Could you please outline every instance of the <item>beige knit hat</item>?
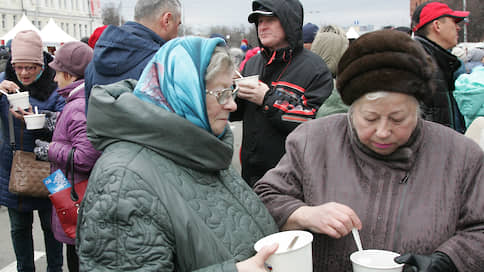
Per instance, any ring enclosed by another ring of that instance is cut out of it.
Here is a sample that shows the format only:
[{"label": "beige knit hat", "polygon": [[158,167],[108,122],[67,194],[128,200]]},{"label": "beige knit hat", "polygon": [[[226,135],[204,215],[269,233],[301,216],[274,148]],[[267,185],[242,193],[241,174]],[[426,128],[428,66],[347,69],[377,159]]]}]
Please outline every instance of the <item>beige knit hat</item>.
[{"label": "beige knit hat", "polygon": [[41,38],[35,31],[31,30],[25,30],[17,33],[12,42],[11,49],[11,54],[12,58],[11,63],[23,62],[28,63],[36,63],[41,65],[44,64],[43,55],[43,47]]}]

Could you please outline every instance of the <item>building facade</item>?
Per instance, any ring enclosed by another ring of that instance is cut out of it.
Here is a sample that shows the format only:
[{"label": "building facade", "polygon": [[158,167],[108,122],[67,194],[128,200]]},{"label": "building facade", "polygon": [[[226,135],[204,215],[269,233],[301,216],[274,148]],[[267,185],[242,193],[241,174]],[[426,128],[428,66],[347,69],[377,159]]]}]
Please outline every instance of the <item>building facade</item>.
[{"label": "building facade", "polygon": [[50,18],[53,18],[56,24],[69,35],[77,39],[90,36],[94,29],[102,24],[99,0],[0,0],[0,37],[5,34],[17,24],[24,14],[31,20],[32,24],[40,30],[47,24]]}]

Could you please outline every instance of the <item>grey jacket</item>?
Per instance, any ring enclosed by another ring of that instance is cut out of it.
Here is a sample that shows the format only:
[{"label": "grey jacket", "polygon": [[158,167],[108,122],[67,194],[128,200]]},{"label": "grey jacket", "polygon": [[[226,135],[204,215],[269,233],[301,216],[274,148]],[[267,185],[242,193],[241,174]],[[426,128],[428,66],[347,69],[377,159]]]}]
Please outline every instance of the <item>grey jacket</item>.
[{"label": "grey jacket", "polygon": [[[429,254],[436,250],[446,253],[452,260],[460,272],[482,271],[484,264],[484,153],[475,142],[439,124],[421,120],[407,144],[388,156],[379,156],[362,145],[348,125],[347,114],[337,114],[305,123],[289,135],[286,145],[287,152],[278,165],[267,173],[255,186],[255,190],[280,226],[284,225],[290,214],[303,205],[315,206],[330,202],[337,202],[348,206],[353,209],[362,221],[363,227],[360,234],[364,248],[392,250],[401,253]],[[351,235],[336,239],[317,233],[313,242],[313,255],[314,271],[352,271],[349,255],[357,250]]]},{"label": "grey jacket", "polygon": [[88,114],[88,137],[96,148],[104,151],[92,172],[78,219],[77,244],[81,271],[236,271],[235,263],[247,259],[255,254],[253,246],[256,241],[264,236],[278,231],[274,221],[262,203],[230,165],[232,153],[232,134],[229,128],[221,140],[177,115],[135,97],[131,92],[135,85],[135,81],[128,80],[110,85],[93,87]]}]

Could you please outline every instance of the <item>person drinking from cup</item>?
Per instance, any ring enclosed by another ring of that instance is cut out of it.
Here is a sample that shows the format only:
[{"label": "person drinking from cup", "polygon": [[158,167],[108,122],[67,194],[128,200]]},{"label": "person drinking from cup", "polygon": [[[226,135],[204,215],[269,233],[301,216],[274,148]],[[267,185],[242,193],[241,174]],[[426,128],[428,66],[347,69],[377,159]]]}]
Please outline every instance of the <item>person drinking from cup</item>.
[{"label": "person drinking from cup", "polygon": [[423,120],[420,115],[419,102],[428,95],[432,95],[434,66],[422,47],[403,32],[392,30],[383,30],[365,34],[352,43],[338,64],[337,88],[344,103],[351,106],[347,114],[336,114],[303,124],[290,134],[286,143],[286,153],[277,166],[266,174],[255,186],[255,190],[267,207],[281,230],[306,229],[314,232],[313,251],[313,271],[351,271],[350,254],[357,250],[351,234],[353,228],[359,229],[363,248],[388,250],[404,254],[395,260],[413,267],[419,272],[442,271],[480,271],[484,265],[484,200],[481,195],[484,190],[484,153],[475,142],[443,125]]},{"label": "person drinking from cup", "polygon": [[0,115],[3,139],[0,143],[0,205],[8,207],[12,243],[16,255],[18,271],[34,271],[34,253],[32,233],[33,211],[37,209],[43,232],[47,258],[48,271],[62,271],[62,244],[55,240],[50,226],[51,214],[51,204],[49,198],[36,198],[17,195],[10,193],[8,189],[12,162],[12,148],[9,140],[9,118],[12,122],[16,146],[13,148],[32,152],[34,148],[34,139],[50,140],[51,134],[45,130],[26,130],[23,118],[24,114],[32,114],[32,108],[37,107],[39,111],[57,112],[62,110],[65,103],[64,99],[55,92],[57,85],[54,81],[55,71],[48,67],[48,63],[54,58],[44,51],[41,38],[36,32],[28,30],[17,33],[12,42],[11,58],[6,67],[5,78],[0,84],[0,90],[8,94],[14,94],[18,91],[28,93],[30,106],[28,110],[20,108],[12,108],[5,94],[0,94]]},{"label": "person drinking from cup", "polygon": [[234,99],[237,92],[233,81],[235,66],[222,38],[207,39],[196,37],[171,39],[156,53],[143,72],[138,83],[134,80],[125,80],[114,84],[94,87],[90,99],[87,120],[88,137],[96,149],[103,152],[93,168],[79,214],[76,242],[82,271],[237,271],[264,272],[264,262],[278,247],[272,244],[255,254],[254,245],[260,238],[277,231],[274,221],[262,203],[231,165],[233,150],[233,135],[228,124],[229,114],[237,109]]}]

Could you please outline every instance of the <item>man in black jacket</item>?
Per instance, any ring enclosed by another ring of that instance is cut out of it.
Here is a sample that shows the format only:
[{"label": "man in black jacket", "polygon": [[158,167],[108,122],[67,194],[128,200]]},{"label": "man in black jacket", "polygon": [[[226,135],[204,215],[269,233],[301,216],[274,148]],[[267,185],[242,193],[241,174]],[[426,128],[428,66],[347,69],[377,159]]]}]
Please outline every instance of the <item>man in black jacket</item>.
[{"label": "man in black jacket", "polygon": [[232,121],[243,120],[243,133],[241,154],[242,176],[251,187],[264,175],[266,171],[274,167],[285,152],[285,140],[288,134],[298,125],[303,122],[314,119],[319,107],[330,94],[333,88],[332,76],[321,57],[304,48],[302,31],[303,19],[303,8],[299,0],[255,0],[252,5],[252,12],[247,19],[256,26],[261,52],[250,59],[245,66],[242,72],[243,76],[259,75],[259,84],[240,83],[237,102],[238,110],[230,116]]},{"label": "man in black jacket", "polygon": [[458,108],[455,99],[452,94],[455,88],[454,83],[454,72],[458,70],[461,64],[457,57],[451,54],[449,50],[456,46],[458,42],[458,33],[460,29],[459,22],[469,15],[469,12],[463,11],[455,11],[449,8],[446,4],[438,2],[426,2],[417,7],[412,17],[412,29],[415,34],[415,40],[421,43],[426,51],[433,59],[438,69],[435,76],[436,92],[422,105],[423,117],[428,120],[440,123],[462,133],[464,132],[465,128],[463,117]]}]

